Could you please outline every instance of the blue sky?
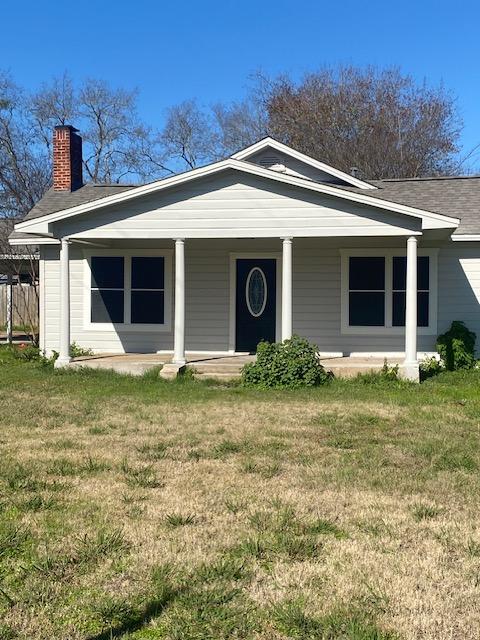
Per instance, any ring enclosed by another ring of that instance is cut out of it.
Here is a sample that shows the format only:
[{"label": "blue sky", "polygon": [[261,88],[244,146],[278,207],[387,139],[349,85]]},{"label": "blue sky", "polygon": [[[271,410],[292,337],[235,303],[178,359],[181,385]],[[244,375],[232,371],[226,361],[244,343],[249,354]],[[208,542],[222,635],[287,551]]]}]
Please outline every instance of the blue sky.
[{"label": "blue sky", "polygon": [[19,83],[31,88],[66,70],[75,78],[103,77],[115,85],[140,88],[140,114],[151,124],[161,124],[166,106],[194,96],[203,104],[240,99],[248,83],[248,76],[257,69],[273,75],[285,71],[297,76],[324,64],[349,63],[357,65],[399,66],[419,80],[435,84],[441,82],[456,95],[465,124],[462,142],[466,151],[480,142],[480,36],[480,3],[469,0],[454,3],[441,0],[405,0],[401,2],[356,1],[330,2],[307,0],[184,0],[104,0],[77,2],[55,2],[51,0],[4,0],[1,9],[0,67],[9,69]]}]

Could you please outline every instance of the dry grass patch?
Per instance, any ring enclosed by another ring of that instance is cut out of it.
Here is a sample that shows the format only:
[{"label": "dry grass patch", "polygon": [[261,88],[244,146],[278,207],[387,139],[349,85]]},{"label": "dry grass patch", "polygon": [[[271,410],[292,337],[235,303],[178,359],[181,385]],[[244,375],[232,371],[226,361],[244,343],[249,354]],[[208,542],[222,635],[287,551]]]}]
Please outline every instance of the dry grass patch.
[{"label": "dry grass patch", "polygon": [[479,374],[443,376],[420,387],[335,382],[327,388],[295,393],[261,393],[233,387],[218,388],[190,381],[177,384],[150,379],[140,380],[94,372],[59,373],[5,360],[2,365],[2,412],[0,416],[3,455],[0,480],[0,638],[79,640],[241,638],[268,640],[288,638],[370,640],[459,638],[473,640],[480,626],[480,530],[478,526],[480,414]]}]

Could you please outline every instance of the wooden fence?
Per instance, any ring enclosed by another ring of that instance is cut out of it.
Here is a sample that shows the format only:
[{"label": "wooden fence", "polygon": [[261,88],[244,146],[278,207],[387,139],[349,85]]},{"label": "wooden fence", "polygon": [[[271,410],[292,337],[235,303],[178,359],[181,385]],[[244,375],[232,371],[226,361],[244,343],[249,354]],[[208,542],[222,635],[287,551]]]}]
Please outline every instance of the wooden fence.
[{"label": "wooden fence", "polygon": [[[38,305],[38,288],[36,291],[34,286],[26,284],[14,284],[13,287],[12,305],[13,325],[16,326],[38,327],[39,310]],[[0,284],[0,327],[5,327],[7,320],[7,284]]]}]

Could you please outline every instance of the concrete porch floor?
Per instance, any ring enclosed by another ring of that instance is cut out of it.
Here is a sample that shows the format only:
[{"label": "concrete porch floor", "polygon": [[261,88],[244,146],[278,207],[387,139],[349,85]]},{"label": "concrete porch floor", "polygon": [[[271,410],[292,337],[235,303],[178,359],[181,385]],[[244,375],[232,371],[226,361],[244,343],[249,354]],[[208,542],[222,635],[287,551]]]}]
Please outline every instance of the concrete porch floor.
[{"label": "concrete porch floor", "polygon": [[[172,355],[168,353],[162,354],[154,354],[130,353],[128,354],[98,354],[76,358],[68,365],[74,368],[85,367],[99,369],[113,370],[119,373],[135,375],[141,375],[151,369],[171,362]],[[210,355],[187,353],[187,366],[194,369],[196,377],[202,378],[234,379],[239,377],[242,367],[247,363],[255,360],[255,355],[228,355],[222,354]],[[384,358],[375,357],[345,356],[341,357],[321,358],[322,364],[337,377],[352,377],[360,373],[380,370],[384,363]],[[397,358],[388,359],[389,366],[394,366],[401,363],[401,359]]]}]

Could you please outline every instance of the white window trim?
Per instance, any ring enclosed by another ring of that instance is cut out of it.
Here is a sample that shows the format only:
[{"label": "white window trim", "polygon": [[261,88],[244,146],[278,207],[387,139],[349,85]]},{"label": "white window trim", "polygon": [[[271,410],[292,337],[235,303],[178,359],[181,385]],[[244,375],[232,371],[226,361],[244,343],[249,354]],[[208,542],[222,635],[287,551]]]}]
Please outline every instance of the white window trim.
[{"label": "white window trim", "polygon": [[[83,251],[83,260],[84,264],[83,275],[83,304],[84,314],[83,329],[89,331],[111,331],[116,333],[129,332],[170,332],[172,327],[172,293],[173,289],[172,270],[172,259],[173,251],[168,249],[157,250],[153,249],[89,249]],[[164,324],[143,324],[130,322],[130,310],[131,300],[128,294],[131,290],[131,257],[145,257],[143,256],[164,257]],[[124,280],[124,290],[125,294],[124,303],[124,323],[91,323],[91,257],[102,257],[106,256],[123,257],[125,261]]]},{"label": "white window trim", "polygon": [[[406,249],[361,249],[340,249],[341,259],[341,334],[350,335],[369,335],[388,336],[405,334],[405,327],[392,327],[392,293],[393,289],[392,276],[393,256],[406,256]],[[385,326],[349,326],[349,257],[385,257]],[[417,327],[417,335],[437,335],[438,279],[438,248],[429,248],[427,249],[418,249],[417,256],[426,256],[430,257],[429,266],[429,325],[425,327]]]}]

